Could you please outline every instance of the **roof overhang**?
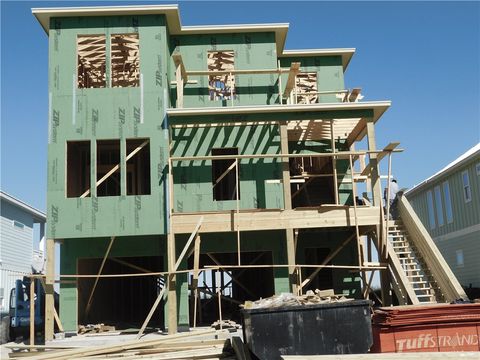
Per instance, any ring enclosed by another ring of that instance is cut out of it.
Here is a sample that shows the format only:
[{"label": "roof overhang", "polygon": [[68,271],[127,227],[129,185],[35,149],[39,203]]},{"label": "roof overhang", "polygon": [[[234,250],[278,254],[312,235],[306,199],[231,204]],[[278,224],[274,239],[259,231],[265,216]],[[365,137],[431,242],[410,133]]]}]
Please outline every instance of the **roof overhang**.
[{"label": "roof overhang", "polygon": [[282,54],[279,55],[279,58],[292,57],[311,57],[334,56],[341,56],[342,60],[342,64],[344,71],[345,71],[349,64],[356,50],[355,48],[340,48],[336,49],[314,49],[292,50],[284,50]]},{"label": "roof overhang", "polygon": [[15,206],[28,213],[33,217],[36,222],[46,222],[46,217],[45,213],[35,208],[16,198],[8,194],[3,191],[0,191],[0,199],[5,201]]},{"label": "roof overhang", "polygon": [[153,15],[160,14],[165,15],[167,22],[168,29],[171,35],[213,34],[236,33],[269,32],[275,32],[277,57],[300,56],[342,56],[342,62],[344,70],[348,66],[355,49],[331,49],[309,50],[284,50],[289,24],[285,23],[255,24],[225,25],[182,26],[180,17],[178,4],[171,5],[111,6],[72,7],[48,8],[32,8],[32,13],[37,19],[47,34],[50,29],[50,18],[55,17],[105,16],[138,15]]},{"label": "roof overhang", "polygon": [[167,115],[172,116],[213,115],[225,114],[223,115],[248,114],[276,113],[301,112],[330,111],[355,110],[373,110],[373,120],[377,121],[391,105],[391,101],[367,101],[369,102],[345,103],[329,103],[307,104],[285,105],[246,106],[220,107],[194,108],[171,108],[167,109]]},{"label": "roof overhang", "polygon": [[391,105],[391,101],[373,101],[358,103],[329,103],[294,105],[241,106],[231,107],[193,108],[175,108],[167,109],[167,113],[173,126],[188,126],[188,124],[195,126],[216,126],[237,125],[259,123],[266,123],[287,122],[289,140],[311,140],[330,139],[332,129],[335,137],[345,138],[349,144],[362,139],[366,134],[367,116],[376,122]]},{"label": "roof overhang", "polygon": [[182,26],[180,18],[178,5],[174,4],[172,5],[153,5],[131,6],[111,6],[103,7],[99,6],[85,7],[38,8],[33,8],[32,13],[37,19],[47,34],[50,27],[50,18],[55,17],[103,16],[138,15],[156,15],[161,14],[166,16],[168,29],[171,35],[213,34],[236,33],[267,32],[274,32],[276,37],[277,54],[281,54],[284,48],[289,25],[288,23],[256,24],[224,25]]}]

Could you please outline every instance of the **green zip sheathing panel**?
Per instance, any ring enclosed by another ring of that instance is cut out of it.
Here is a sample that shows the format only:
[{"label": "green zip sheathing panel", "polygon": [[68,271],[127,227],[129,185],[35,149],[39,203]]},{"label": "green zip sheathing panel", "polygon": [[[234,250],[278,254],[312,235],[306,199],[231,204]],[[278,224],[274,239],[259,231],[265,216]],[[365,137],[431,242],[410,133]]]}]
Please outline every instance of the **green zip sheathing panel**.
[{"label": "green zip sheathing panel", "polygon": [[[301,72],[308,73],[317,73],[317,86],[318,92],[326,91],[343,90],[345,89],[344,80],[344,75],[341,56],[324,56],[320,57],[310,56],[309,57],[303,56],[301,57],[294,56],[290,57],[282,57],[280,60],[280,64],[282,68],[289,68],[293,62],[300,62],[300,66]],[[319,103],[324,103],[341,102],[341,100],[336,97],[336,94],[325,94],[323,95],[319,95],[318,100]],[[288,78],[288,73],[282,75],[282,83],[284,87]]]},{"label": "green zip sheathing panel", "polygon": [[[234,68],[240,70],[277,69],[277,61],[275,36],[273,32],[260,33],[210,34],[206,35],[172,36],[170,43],[171,52],[180,52],[187,71],[207,71],[207,51],[234,51]],[[278,74],[248,74],[235,76],[235,89],[236,94],[233,105],[262,105],[278,103]],[[197,80],[197,84],[186,84],[184,88],[184,107],[212,107],[231,106],[231,100],[210,100],[208,86],[209,82],[207,74],[199,76],[189,76],[189,80]],[[171,66],[170,78],[175,78],[174,66]],[[176,90],[172,88],[172,99],[176,99]]]},{"label": "green zip sheathing panel", "polygon": [[[60,247],[60,271],[61,275],[78,274],[77,264],[79,259],[86,258],[103,258],[110,242],[110,238],[107,237],[103,238],[80,238],[63,240]],[[115,239],[110,251],[109,257],[131,257],[154,256],[161,256],[166,259],[166,236],[136,236],[134,237],[119,237]],[[61,283],[60,290],[60,317],[63,325],[66,331],[77,331],[78,301],[78,292],[76,282],[71,283]],[[99,269],[92,269],[92,275],[96,275]],[[164,260],[164,267],[166,272],[166,261]],[[108,278],[99,280],[107,282]],[[75,280],[73,279],[61,279],[64,280]]]},{"label": "green zip sheathing panel", "polygon": [[[239,154],[275,154],[280,153],[280,137],[277,125],[255,125],[253,126],[238,126],[208,127],[202,128],[194,127],[173,129],[172,134],[173,145],[172,152],[173,156],[211,156],[211,148],[226,148],[237,147]],[[218,201],[213,201],[212,170],[212,161],[200,160],[175,162],[173,167],[174,181],[174,208],[176,212],[210,211],[215,210],[231,210],[236,208],[236,200]],[[240,191],[240,209],[269,208],[283,208],[283,186],[278,181],[282,176],[280,159],[243,159],[240,163],[239,169]],[[269,182],[269,180],[277,180],[277,182]]]},{"label": "green zip sheathing panel", "polygon": [[[48,237],[53,238],[92,237],[96,236],[161,234],[166,232],[165,199],[166,190],[167,139],[164,120],[167,101],[167,34],[163,15],[146,16],[90,17],[52,18],[49,39],[49,99],[50,103],[48,161]],[[140,86],[127,88],[109,88],[110,34],[139,33],[140,49],[140,71],[143,79]],[[76,52],[77,35],[102,34],[106,35],[107,88],[77,89],[76,80],[77,63]],[[121,196],[97,197],[94,186],[96,179],[95,168],[97,139],[119,139],[121,144]],[[92,196],[84,198],[66,198],[66,141],[90,140],[91,156],[91,176]],[[125,138],[149,138],[150,159],[151,195],[126,196],[126,153]]]}]

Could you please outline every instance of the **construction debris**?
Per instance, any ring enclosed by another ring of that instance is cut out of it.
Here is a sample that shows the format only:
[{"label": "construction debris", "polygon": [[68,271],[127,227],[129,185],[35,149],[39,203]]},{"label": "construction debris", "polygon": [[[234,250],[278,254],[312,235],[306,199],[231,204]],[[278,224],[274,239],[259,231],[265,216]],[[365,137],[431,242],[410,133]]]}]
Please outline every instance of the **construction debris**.
[{"label": "construction debris", "polygon": [[230,320],[217,320],[210,326],[213,328],[217,330],[224,329],[239,329],[242,327],[234,321]]},{"label": "construction debris", "polygon": [[[172,335],[156,335],[149,339],[125,341],[114,344],[97,346],[84,346],[67,349],[56,346],[47,347],[43,346],[29,347],[30,350],[36,348],[43,351],[17,352],[10,353],[10,358],[22,357],[26,357],[37,360],[44,359],[53,359],[62,360],[96,358],[123,359],[123,360],[140,358],[147,359],[168,359],[172,360],[177,359],[220,359],[234,359],[234,351],[232,347],[231,342],[226,331],[217,331],[213,329],[199,330],[186,333],[179,333]],[[16,349],[25,349],[25,347],[17,347],[10,347]]]},{"label": "construction debris", "polygon": [[296,296],[296,295],[289,293],[284,293],[267,298],[258,300],[253,302],[247,301],[241,306],[245,309],[271,308],[288,306],[301,305],[310,305],[331,303],[353,301],[354,299],[347,298],[342,295],[335,295],[332,289],[328,290],[321,290],[317,289],[314,291],[308,290],[305,295]]},{"label": "construction debris", "polygon": [[111,332],[116,330],[114,326],[109,326],[102,323],[98,324],[94,324],[80,325],[78,329],[78,334],[95,333]]}]

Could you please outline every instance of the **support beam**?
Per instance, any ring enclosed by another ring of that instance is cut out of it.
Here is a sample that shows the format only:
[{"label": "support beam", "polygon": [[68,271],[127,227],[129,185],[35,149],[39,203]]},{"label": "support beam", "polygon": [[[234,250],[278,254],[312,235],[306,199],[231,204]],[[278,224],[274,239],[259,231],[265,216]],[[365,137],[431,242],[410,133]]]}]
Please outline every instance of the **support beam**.
[{"label": "support beam", "polygon": [[196,327],[197,319],[198,294],[198,282],[199,274],[200,256],[201,242],[201,238],[198,233],[195,238],[194,249],[194,267],[192,283],[192,289],[194,296],[194,309],[193,313],[194,317],[194,321],[193,322],[194,328]]},{"label": "support beam", "polygon": [[[34,346],[35,340],[35,322],[34,324],[35,318],[35,303],[34,299],[35,295],[35,285],[36,279],[32,277],[30,279],[30,290],[29,294],[30,310],[30,332],[29,336],[30,340],[29,344]],[[40,279],[36,280],[39,281]]]},{"label": "support beam", "polygon": [[[54,317],[56,323],[60,332],[64,332],[64,329],[61,323],[60,319],[54,305],[52,310]],[[44,279],[40,277],[39,280],[40,281],[45,293],[46,293],[46,286],[45,281]]]},{"label": "support beam", "polygon": [[[177,331],[177,305],[176,282],[176,275],[173,273],[176,271],[175,266],[175,237],[173,233],[169,233],[167,236],[168,258],[168,271],[169,271],[167,283],[168,285],[168,314],[167,312],[168,320],[168,334],[175,334]],[[158,306],[159,301],[157,297],[156,305]]]},{"label": "support beam", "polygon": [[188,75],[185,68],[181,54],[179,52],[175,52],[172,54],[172,58],[174,62],[176,68],[180,68],[180,72],[181,76],[183,82],[186,83],[188,82]]},{"label": "support beam", "polygon": [[[338,184],[337,163],[337,159],[335,155],[332,157],[333,177],[334,192],[335,200],[335,204],[339,205],[339,195]],[[332,118],[330,122],[331,139],[331,143],[332,153],[335,154],[336,152],[336,147],[334,135],[334,121]]]},{"label": "support beam", "polygon": [[177,91],[177,96],[176,107],[179,108],[183,108],[183,100],[184,90],[183,92],[184,84],[184,77],[186,78],[187,77],[186,73],[182,75],[182,69],[183,67],[183,72],[185,72],[185,70],[183,66],[183,62],[176,64],[176,71],[175,73],[177,85],[176,87]]},{"label": "support beam", "polygon": [[[291,290],[293,294],[298,294],[298,280],[296,274],[296,266],[295,268],[296,259],[294,237],[294,229],[285,229],[286,238],[287,256],[288,266],[289,264],[288,270]],[[292,201],[290,181],[290,173],[289,158],[287,157],[282,158],[282,175],[283,183],[284,203],[284,207],[287,211],[292,209]],[[283,122],[284,123],[279,123],[281,143],[281,152],[285,154],[289,154],[287,123]]]},{"label": "support beam", "polygon": [[54,308],[54,282],[55,260],[55,243],[54,239],[46,239],[46,263],[45,306],[45,341],[49,341],[53,340],[54,330],[54,318],[52,309]]},{"label": "support beam", "polygon": [[99,276],[102,273],[105,263],[115,239],[115,236],[112,236],[104,256],[98,272],[93,286],[91,290],[85,311],[85,315],[87,318],[91,307],[91,305],[93,300],[93,296],[97,285],[99,280]]}]

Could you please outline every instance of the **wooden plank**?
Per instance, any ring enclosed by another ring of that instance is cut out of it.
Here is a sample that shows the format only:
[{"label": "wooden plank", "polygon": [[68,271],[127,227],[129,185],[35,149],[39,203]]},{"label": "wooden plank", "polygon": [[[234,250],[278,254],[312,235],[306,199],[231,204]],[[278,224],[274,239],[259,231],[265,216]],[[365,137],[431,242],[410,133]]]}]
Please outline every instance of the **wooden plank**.
[{"label": "wooden plank", "polygon": [[55,263],[55,243],[54,239],[46,239],[46,261],[45,302],[45,341],[49,341],[53,340],[54,332],[54,318],[52,309],[54,309],[54,285]]},{"label": "wooden plank", "polygon": [[95,280],[94,284],[91,290],[87,303],[85,311],[85,316],[87,317],[89,313],[91,306],[93,298],[94,293],[99,280],[98,274],[99,275],[101,275],[104,266],[107,258],[110,252],[110,251],[115,239],[115,236],[112,236],[108,245],[101,264],[96,277]]},{"label": "wooden plank", "polygon": [[288,77],[283,95],[284,97],[288,98],[290,95],[295,86],[295,82],[296,78],[297,75],[300,70],[300,62],[292,62],[291,65],[288,75]]},{"label": "wooden plank", "polygon": [[[168,244],[169,254],[169,272],[173,273],[177,271],[195,236],[198,232],[203,220],[201,216],[194,230],[191,234],[179,257],[175,263],[175,240],[173,234],[169,234],[170,240]],[[151,308],[150,311],[137,335],[137,340],[142,336],[145,329],[158,306],[166,290],[166,286],[164,286]],[[176,306],[169,296],[168,307],[169,305],[169,333],[174,333],[177,331]],[[169,279],[168,283],[169,293],[167,293],[176,299],[176,287],[171,283],[175,283],[175,280],[172,281],[174,274],[169,274]],[[175,295],[171,294],[175,291]],[[173,309],[174,305],[176,309]]]},{"label": "wooden plank", "polygon": [[35,295],[35,278],[30,278],[30,287],[29,298],[30,304],[29,335],[30,345],[34,345],[35,339],[35,323],[34,325],[35,317],[35,299],[34,301]]},{"label": "wooden plank", "polygon": [[[204,220],[199,231],[201,233],[216,232],[229,232],[238,230],[234,222],[238,222],[238,227],[240,231],[308,228],[343,227],[351,226],[354,221],[354,216],[353,209],[348,207],[322,206],[314,209],[296,209],[288,210],[276,209],[260,211],[254,210],[243,210],[238,214],[238,218],[234,221],[234,211],[213,212],[209,213],[174,213],[172,226],[175,232],[179,234],[189,233],[194,225],[198,222],[199,217],[203,216]],[[359,207],[357,213],[359,226],[373,226],[378,224],[381,208],[373,206],[371,207]]]},{"label": "wooden plank", "polygon": [[215,329],[209,329],[207,330],[201,330],[184,333],[162,336],[159,338],[147,340],[134,340],[114,345],[108,345],[84,347],[79,349],[74,349],[51,353],[46,353],[35,357],[36,360],[66,360],[70,359],[90,356],[107,354],[129,350],[139,349],[157,345],[171,341],[181,339],[199,336],[203,336],[216,333]]},{"label": "wooden plank", "polygon": [[[335,204],[339,205],[339,194],[338,185],[337,164],[337,159],[334,155],[332,159],[333,175],[334,194],[335,198]],[[334,133],[334,122],[333,118],[330,122],[331,140],[330,138],[331,142],[332,153],[335,154],[336,152],[336,147]]]},{"label": "wooden plank", "polygon": [[192,285],[192,289],[194,293],[194,313],[193,311],[194,319],[193,324],[194,328],[196,327],[198,299],[198,286],[199,270],[200,260],[201,242],[201,238],[199,234],[197,234],[195,239],[194,248],[194,267]]},{"label": "wooden plank", "polygon": [[[64,329],[61,322],[57,312],[54,306],[52,310],[54,317],[55,322],[56,322],[60,332],[64,332]],[[45,292],[46,292],[46,285],[44,279],[40,277],[41,278],[38,278]],[[76,281],[72,282],[76,284]]]}]

